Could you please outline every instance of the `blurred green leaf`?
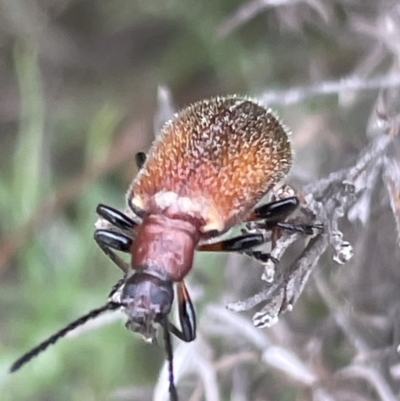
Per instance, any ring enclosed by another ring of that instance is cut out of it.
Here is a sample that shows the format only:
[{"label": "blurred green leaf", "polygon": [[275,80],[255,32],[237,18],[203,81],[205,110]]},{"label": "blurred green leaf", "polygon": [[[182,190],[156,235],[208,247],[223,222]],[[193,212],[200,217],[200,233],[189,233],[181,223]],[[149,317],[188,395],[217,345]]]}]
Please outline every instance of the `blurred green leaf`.
[{"label": "blurred green leaf", "polygon": [[20,122],[17,145],[14,157],[13,192],[13,209],[15,221],[19,225],[31,215],[36,208],[41,198],[44,187],[44,174],[50,171],[44,171],[46,167],[43,150],[44,122],[44,104],[41,75],[38,62],[39,47],[34,43],[29,41],[18,40],[14,48],[14,55],[15,67],[20,95]]}]

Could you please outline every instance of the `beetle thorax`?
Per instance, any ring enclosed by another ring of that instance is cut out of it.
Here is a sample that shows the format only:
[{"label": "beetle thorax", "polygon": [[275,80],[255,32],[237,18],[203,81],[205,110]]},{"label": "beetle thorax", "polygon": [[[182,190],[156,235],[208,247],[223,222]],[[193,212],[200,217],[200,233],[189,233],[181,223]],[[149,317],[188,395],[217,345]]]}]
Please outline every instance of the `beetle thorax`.
[{"label": "beetle thorax", "polygon": [[160,215],[150,215],[145,217],[137,232],[137,237],[134,243],[132,251],[132,269],[150,269],[164,274],[173,281],[181,281],[187,274],[192,266],[195,247],[196,247],[199,240],[198,228],[191,222],[177,219],[173,219]]}]

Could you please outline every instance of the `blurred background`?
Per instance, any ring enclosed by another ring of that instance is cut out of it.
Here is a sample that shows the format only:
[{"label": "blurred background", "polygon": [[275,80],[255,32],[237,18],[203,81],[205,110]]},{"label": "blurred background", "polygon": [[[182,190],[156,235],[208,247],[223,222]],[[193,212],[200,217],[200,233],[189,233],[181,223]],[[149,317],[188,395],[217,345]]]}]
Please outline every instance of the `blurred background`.
[{"label": "blurred background", "polygon": [[[137,172],[134,153],[147,150],[162,122],[188,103],[215,95],[236,93],[254,96],[275,109],[291,130],[296,158],[288,182],[298,190],[340,169],[353,166],[383,131],[382,125],[396,121],[399,105],[400,7],[398,1],[380,0],[248,0],[196,1],[0,0],[0,397],[2,401],[79,401],[168,399],[166,378],[158,379],[165,355],[162,346],[150,345],[125,329],[122,316],[110,314],[58,343],[12,376],[7,369],[16,358],[75,318],[105,303],[111,287],[122,277],[119,270],[102,254],[93,241],[95,209],[99,202],[123,209],[126,190]],[[266,285],[260,279],[262,267],[244,256],[198,255],[189,280],[199,319],[199,337],[193,345],[177,345],[175,357],[177,384],[182,400],[280,400],[395,400],[400,398],[400,364],[397,348],[400,338],[400,258],[398,232],[400,201],[400,174],[395,165],[391,171],[377,170],[361,209],[339,221],[341,232],[354,248],[354,257],[343,266],[335,263],[330,248],[323,254],[292,312],[283,315],[275,326],[262,330],[254,328],[251,321],[254,310],[241,314],[225,311],[224,304],[256,294]],[[400,157],[396,143],[383,160]]]}]

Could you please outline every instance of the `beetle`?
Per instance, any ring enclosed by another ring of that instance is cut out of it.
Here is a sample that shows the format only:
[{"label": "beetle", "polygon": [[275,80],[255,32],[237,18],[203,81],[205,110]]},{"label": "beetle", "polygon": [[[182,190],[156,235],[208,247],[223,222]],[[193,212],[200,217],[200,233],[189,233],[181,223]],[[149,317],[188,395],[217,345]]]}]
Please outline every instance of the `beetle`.
[{"label": "beetle", "polygon": [[[196,317],[194,307],[184,281],[192,267],[195,251],[244,253],[262,262],[269,260],[269,254],[253,250],[266,242],[268,237],[262,232],[245,232],[233,238],[221,239],[231,228],[243,223],[262,222],[266,231],[276,227],[294,230],[307,234],[314,234],[314,226],[307,224],[292,224],[284,221],[299,206],[299,199],[294,196],[257,206],[261,200],[289,171],[292,161],[292,152],[286,128],[272,112],[249,98],[237,96],[226,96],[200,101],[184,109],[165,125],[161,133],[154,142],[148,154],[138,153],[135,158],[140,171],[127,191],[127,209],[123,212],[101,203],[96,209],[99,219],[97,223],[94,238],[101,249],[123,272],[123,278],[112,288],[108,303],[79,318],[24,355],[12,365],[11,371],[15,371],[68,332],[107,311],[121,308],[127,316],[127,328],[142,335],[146,340],[154,341],[158,324],[163,328],[170,373],[170,394],[173,401],[178,399],[173,377],[171,333],[187,343],[196,338]],[[180,329],[168,319],[174,298],[174,286],[177,292]],[[131,257],[130,263],[125,262],[115,251],[128,253]]]}]

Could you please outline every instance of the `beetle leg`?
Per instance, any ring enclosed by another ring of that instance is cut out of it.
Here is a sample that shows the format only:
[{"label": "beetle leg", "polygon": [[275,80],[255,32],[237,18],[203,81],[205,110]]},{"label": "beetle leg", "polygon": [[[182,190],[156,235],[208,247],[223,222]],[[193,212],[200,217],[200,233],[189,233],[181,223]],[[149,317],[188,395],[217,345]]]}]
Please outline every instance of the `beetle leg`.
[{"label": "beetle leg", "polygon": [[264,220],[259,226],[259,228],[270,230],[275,227],[278,227],[287,230],[296,232],[307,235],[313,235],[323,233],[323,225],[319,223],[317,224],[300,224],[289,222],[284,222],[285,219],[296,210],[299,205],[299,201],[297,197],[293,196],[265,204],[257,207],[246,221],[251,223],[260,220]]},{"label": "beetle leg", "polygon": [[266,264],[270,259],[274,264],[278,264],[279,262],[276,258],[272,257],[270,253],[268,252],[264,252],[260,251],[248,250],[250,251],[245,251],[244,254],[254,259],[262,264]]},{"label": "beetle leg", "polygon": [[168,322],[168,326],[171,333],[181,340],[185,342],[190,342],[195,340],[196,336],[196,316],[193,304],[190,298],[189,294],[185,285],[183,281],[177,283],[178,304],[179,312],[179,318],[181,329],[177,328],[172,322]]},{"label": "beetle leg", "polygon": [[121,233],[116,232],[109,230],[99,229],[95,231],[94,238],[97,243],[104,253],[125,273],[127,273],[129,269],[129,264],[127,263],[114,252],[113,249],[124,252],[129,252],[132,244],[132,239],[125,235]]},{"label": "beetle leg", "polygon": [[[269,240],[263,233],[265,230],[269,231],[278,227],[283,229],[297,232],[308,235],[313,235],[323,232],[323,224],[297,224],[289,222],[282,222],[285,218],[293,212],[298,206],[299,202],[297,197],[291,197],[285,199],[263,205],[255,209],[250,217],[247,221],[249,224],[249,229],[255,229],[259,232],[253,233],[248,232],[236,237],[217,242],[200,245],[196,250],[215,252],[221,251],[230,252],[239,252],[247,255],[262,263],[266,263],[270,259],[274,264],[279,263],[275,258],[271,257],[270,253],[252,250],[253,248],[262,245]],[[264,220],[259,223],[256,220]]]},{"label": "beetle leg", "polygon": [[135,159],[136,165],[139,171],[142,168],[146,161],[146,154],[143,152],[139,152],[135,155]]},{"label": "beetle leg", "polygon": [[101,217],[107,221],[114,226],[122,230],[133,230],[137,225],[133,220],[123,213],[118,210],[111,207],[103,204],[99,204],[96,209],[96,213]]},{"label": "beetle leg", "polygon": [[178,329],[174,324],[170,322],[169,325],[170,332],[174,335],[179,339],[185,342],[190,342],[194,340],[194,338],[186,337],[186,336],[183,330]]},{"label": "beetle leg", "polygon": [[297,232],[303,234],[308,235],[312,235],[321,234],[324,232],[324,228],[323,224],[319,223],[313,224],[297,224],[289,222],[277,222],[276,226],[283,229]]},{"label": "beetle leg", "polygon": [[271,202],[260,206],[254,209],[253,213],[249,217],[246,221],[251,222],[251,221],[264,220],[272,226],[276,224],[276,222],[284,220],[291,214],[296,210],[299,205],[299,201],[297,197],[294,196],[283,199]]},{"label": "beetle leg", "polygon": [[266,242],[265,236],[260,233],[248,233],[236,237],[224,240],[214,243],[200,245],[197,250],[201,251],[216,252],[220,251],[229,252],[243,252],[250,249],[263,244]]},{"label": "beetle leg", "polygon": [[251,248],[253,248],[262,245],[267,241],[264,235],[260,233],[247,233],[233,238],[210,244],[205,244],[200,246],[197,250],[204,251],[215,251],[238,252],[243,253],[248,256],[254,258],[255,260],[264,264],[269,260],[276,264],[279,262],[275,258],[271,257],[270,253],[266,252],[256,251]]},{"label": "beetle leg", "polygon": [[193,304],[190,298],[189,293],[185,285],[184,281],[180,281],[182,282],[177,283],[178,305],[179,311],[179,318],[182,331],[184,337],[186,342],[193,341],[196,337],[196,316]]},{"label": "beetle leg", "polygon": [[[255,220],[265,219],[265,222],[255,223],[255,228],[262,231],[274,229],[275,227],[298,232],[308,235],[314,235],[323,231],[323,224],[297,224],[289,222],[282,222],[277,220],[283,220],[297,208],[298,204],[298,198],[292,197],[263,205],[255,209],[249,220],[251,224]],[[245,233],[239,236],[214,243],[200,245],[196,250],[203,251],[216,252],[220,251],[231,252],[239,252],[247,255],[262,263],[265,263],[270,260],[275,264],[279,262],[267,252],[257,251],[252,249],[263,244],[268,241],[266,237],[261,231],[257,233]]]}]

